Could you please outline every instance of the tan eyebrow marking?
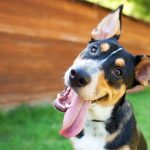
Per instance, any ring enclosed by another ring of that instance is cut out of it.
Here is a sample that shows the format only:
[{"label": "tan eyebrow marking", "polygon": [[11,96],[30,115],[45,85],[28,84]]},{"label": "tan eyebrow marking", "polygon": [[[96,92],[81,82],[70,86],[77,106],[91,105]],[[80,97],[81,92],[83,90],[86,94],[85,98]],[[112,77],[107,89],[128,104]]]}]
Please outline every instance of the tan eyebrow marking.
[{"label": "tan eyebrow marking", "polygon": [[110,46],[108,43],[102,43],[100,46],[101,53],[102,52],[107,52],[109,50]]},{"label": "tan eyebrow marking", "polygon": [[116,67],[117,66],[124,67],[125,66],[125,62],[124,59],[120,58],[117,58],[115,62]]}]

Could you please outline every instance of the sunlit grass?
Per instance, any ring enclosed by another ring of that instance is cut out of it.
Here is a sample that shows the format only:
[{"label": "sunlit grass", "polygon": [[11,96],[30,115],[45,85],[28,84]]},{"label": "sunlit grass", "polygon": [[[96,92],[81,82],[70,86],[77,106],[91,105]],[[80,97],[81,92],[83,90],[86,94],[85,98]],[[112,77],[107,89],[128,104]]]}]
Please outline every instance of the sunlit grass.
[{"label": "sunlit grass", "polygon": [[59,128],[60,130],[63,114],[53,109],[52,106],[40,107],[32,107],[24,105],[12,111],[5,113],[1,113],[0,116],[0,150],[63,150],[61,149],[67,150],[71,150],[71,146],[68,140],[67,140],[58,134]]}]

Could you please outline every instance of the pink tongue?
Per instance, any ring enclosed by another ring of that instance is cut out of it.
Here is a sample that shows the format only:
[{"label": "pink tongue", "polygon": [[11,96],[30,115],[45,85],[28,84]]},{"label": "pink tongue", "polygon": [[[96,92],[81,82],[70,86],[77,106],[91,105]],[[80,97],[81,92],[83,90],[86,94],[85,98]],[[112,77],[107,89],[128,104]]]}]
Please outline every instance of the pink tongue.
[{"label": "pink tongue", "polygon": [[90,104],[90,101],[85,101],[82,99],[73,91],[72,98],[72,104],[70,108],[68,108],[64,116],[64,119],[62,128],[60,132],[60,134],[66,137],[73,137],[80,133],[83,128],[84,124],[85,118],[86,113]]}]

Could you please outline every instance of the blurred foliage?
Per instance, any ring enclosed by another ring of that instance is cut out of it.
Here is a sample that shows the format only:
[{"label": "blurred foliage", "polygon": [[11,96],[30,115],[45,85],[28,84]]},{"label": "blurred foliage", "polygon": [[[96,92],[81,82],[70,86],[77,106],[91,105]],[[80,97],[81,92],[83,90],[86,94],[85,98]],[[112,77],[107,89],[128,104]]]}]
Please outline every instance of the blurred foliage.
[{"label": "blurred foliage", "polygon": [[137,19],[142,20],[143,20],[150,23],[150,0],[85,0],[93,3],[95,3],[104,7],[111,9],[116,9],[120,4],[124,4],[124,8],[123,13],[126,15],[131,16]]}]

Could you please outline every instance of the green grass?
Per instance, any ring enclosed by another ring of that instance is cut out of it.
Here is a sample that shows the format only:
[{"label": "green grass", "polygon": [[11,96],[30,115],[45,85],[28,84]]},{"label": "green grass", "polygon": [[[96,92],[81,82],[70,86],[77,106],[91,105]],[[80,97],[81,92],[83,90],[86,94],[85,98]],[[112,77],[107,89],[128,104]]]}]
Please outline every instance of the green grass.
[{"label": "green grass", "polygon": [[[0,150],[63,150],[72,150],[71,144],[70,144],[69,140],[64,138],[58,134],[60,127],[61,129],[61,124],[63,116],[63,113],[61,113],[52,108],[52,106],[45,106],[37,107],[32,107],[25,105],[21,106],[16,109],[8,112],[1,112],[0,115]],[[134,94],[130,94],[128,97],[132,103],[134,107],[138,123],[146,138],[148,142],[148,143],[150,147],[150,118],[149,120],[150,112],[150,89],[145,89],[147,90]]]},{"label": "green grass", "polygon": [[127,98],[132,103],[134,111],[138,124],[139,127],[142,131],[143,132],[148,144],[150,150],[150,89],[146,89],[143,91],[128,95]]},{"label": "green grass", "polygon": [[67,140],[59,135],[58,132],[61,126],[61,125],[63,114],[53,109],[52,106],[42,107],[30,107],[25,105],[7,113],[1,113],[0,116],[0,150],[60,150],[62,149],[67,150],[71,150],[71,146],[69,142],[69,140]]}]

